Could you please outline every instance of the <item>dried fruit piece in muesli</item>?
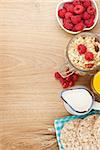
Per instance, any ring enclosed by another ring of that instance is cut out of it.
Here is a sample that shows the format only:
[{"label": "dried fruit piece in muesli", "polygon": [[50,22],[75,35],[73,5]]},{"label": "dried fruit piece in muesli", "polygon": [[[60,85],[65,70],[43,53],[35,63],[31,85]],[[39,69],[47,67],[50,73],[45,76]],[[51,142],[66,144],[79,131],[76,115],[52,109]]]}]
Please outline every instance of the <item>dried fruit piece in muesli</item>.
[{"label": "dried fruit piece in muesli", "polygon": [[85,67],[87,68],[91,68],[95,65],[93,64],[85,64]]},{"label": "dried fruit piece in muesli", "polygon": [[99,50],[99,46],[96,45],[95,47],[95,51],[98,52],[99,52],[100,48]]}]

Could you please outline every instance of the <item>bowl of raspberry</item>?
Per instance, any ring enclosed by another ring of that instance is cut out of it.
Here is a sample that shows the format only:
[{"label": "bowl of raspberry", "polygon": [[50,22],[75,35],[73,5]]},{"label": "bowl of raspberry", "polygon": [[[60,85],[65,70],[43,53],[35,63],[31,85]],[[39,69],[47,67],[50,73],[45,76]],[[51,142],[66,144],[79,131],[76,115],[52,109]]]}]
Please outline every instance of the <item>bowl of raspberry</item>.
[{"label": "bowl of raspberry", "polygon": [[64,0],[60,2],[59,2],[56,9],[56,17],[58,22],[62,29],[71,34],[77,34],[83,31],[88,31],[94,28],[97,23],[98,19],[98,8],[96,3],[95,0]]}]

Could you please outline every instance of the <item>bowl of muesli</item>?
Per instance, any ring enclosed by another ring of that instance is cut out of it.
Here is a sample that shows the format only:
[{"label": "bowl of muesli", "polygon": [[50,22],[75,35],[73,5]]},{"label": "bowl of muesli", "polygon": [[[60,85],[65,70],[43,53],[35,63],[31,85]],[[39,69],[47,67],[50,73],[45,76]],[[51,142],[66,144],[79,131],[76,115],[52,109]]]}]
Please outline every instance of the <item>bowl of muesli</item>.
[{"label": "bowl of muesli", "polygon": [[83,32],[85,33],[81,33],[73,37],[70,41],[67,46],[66,55],[68,62],[72,67],[73,68],[79,72],[87,74],[88,72],[89,74],[97,70],[100,70],[100,36],[97,35],[93,33]]}]

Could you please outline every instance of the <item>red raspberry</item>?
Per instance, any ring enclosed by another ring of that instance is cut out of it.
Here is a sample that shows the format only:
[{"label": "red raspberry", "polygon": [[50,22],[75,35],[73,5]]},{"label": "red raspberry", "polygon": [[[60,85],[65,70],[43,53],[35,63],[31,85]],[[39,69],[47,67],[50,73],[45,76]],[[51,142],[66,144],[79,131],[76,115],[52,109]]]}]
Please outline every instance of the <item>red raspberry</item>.
[{"label": "red raspberry", "polygon": [[64,18],[66,13],[66,9],[62,8],[64,9],[60,9],[58,12],[58,16],[61,18]]},{"label": "red raspberry", "polygon": [[63,22],[64,23],[62,24],[71,23],[71,19],[65,19],[64,17]]},{"label": "red raspberry", "polygon": [[86,9],[87,8],[90,6],[91,6],[91,1],[89,0],[84,0],[83,5]]},{"label": "red raspberry", "polygon": [[85,59],[88,61],[92,61],[94,58],[94,56],[92,52],[86,52],[85,55]]},{"label": "red raspberry", "polygon": [[67,76],[69,77],[66,77],[66,81],[68,81],[68,82],[72,80],[71,76]]},{"label": "red raspberry", "polygon": [[84,25],[83,22],[81,22],[75,25],[75,30],[78,31],[82,31],[84,29]]},{"label": "red raspberry", "polygon": [[66,12],[65,17],[66,19],[70,19],[71,18],[73,14],[70,12]]},{"label": "red raspberry", "polygon": [[83,4],[85,0],[80,0],[82,4]]},{"label": "red raspberry", "polygon": [[79,24],[77,23],[81,22],[81,16],[79,15],[75,15],[77,16],[71,16],[71,20],[73,24]]},{"label": "red raspberry", "polygon": [[60,73],[59,72],[55,72],[55,75],[54,75],[57,80],[58,78],[58,81],[61,77]]},{"label": "red raspberry", "polygon": [[91,15],[90,19],[93,19],[94,21],[95,17],[95,13],[94,15]]},{"label": "red raspberry", "polygon": [[72,77],[73,81],[77,82],[76,81],[78,80],[79,76],[78,74],[74,73]]},{"label": "red raspberry", "polygon": [[62,84],[63,88],[68,88],[69,87],[69,83],[68,82],[64,82],[63,86]]},{"label": "red raspberry", "polygon": [[87,12],[91,15],[95,14],[96,13],[96,9],[94,7],[90,6],[87,8]]},{"label": "red raspberry", "polygon": [[87,28],[91,28],[89,27],[93,26],[94,23],[94,19],[93,19],[89,18],[91,19],[85,20],[84,24],[85,24]]},{"label": "red raspberry", "polygon": [[77,49],[80,55],[85,54],[87,50],[87,47],[85,45],[81,44],[79,45],[78,45]]},{"label": "red raspberry", "polygon": [[74,13],[78,14],[82,14],[84,11],[84,7],[81,5],[76,5],[74,8]]},{"label": "red raspberry", "polygon": [[81,1],[79,0],[74,0],[73,3],[74,6],[82,4],[81,3]]},{"label": "red raspberry", "polygon": [[62,76],[59,80],[62,85],[65,83],[65,80]]},{"label": "red raspberry", "polygon": [[81,18],[82,20],[83,17],[83,13],[79,15]]},{"label": "red raspberry", "polygon": [[84,12],[83,14],[83,18],[84,20],[88,20],[91,16],[92,15],[88,14],[88,12]]},{"label": "red raspberry", "polygon": [[74,81],[70,81],[69,83],[69,87],[75,86],[73,85],[75,84]]},{"label": "red raspberry", "polygon": [[65,5],[63,6],[67,11],[67,9],[70,4],[74,4],[71,2],[67,2],[63,4]]},{"label": "red raspberry", "polygon": [[72,30],[73,26],[73,24],[68,22],[67,22],[63,25],[64,27],[65,28],[69,30]]},{"label": "red raspberry", "polygon": [[64,7],[67,11],[68,12],[72,12],[73,14],[74,10],[74,7],[73,3],[69,2],[70,3],[66,3],[65,2]]},{"label": "red raspberry", "polygon": [[77,32],[74,26],[72,30],[73,32]]}]

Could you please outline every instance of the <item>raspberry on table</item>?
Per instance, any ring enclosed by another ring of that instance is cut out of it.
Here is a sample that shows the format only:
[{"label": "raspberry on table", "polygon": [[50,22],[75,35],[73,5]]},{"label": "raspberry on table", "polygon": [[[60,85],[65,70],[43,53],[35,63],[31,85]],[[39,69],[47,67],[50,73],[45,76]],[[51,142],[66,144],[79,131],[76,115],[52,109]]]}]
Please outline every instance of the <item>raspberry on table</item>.
[{"label": "raspberry on table", "polygon": [[76,5],[74,8],[74,13],[77,14],[82,14],[84,11],[84,7],[81,5]]},{"label": "raspberry on table", "polygon": [[73,14],[70,12],[66,12],[65,17],[67,19],[71,19],[71,18]]},{"label": "raspberry on table", "polygon": [[64,22],[64,26],[63,24],[64,28],[65,28],[69,30],[72,30],[73,26],[73,24],[68,22],[66,22],[65,24]]},{"label": "raspberry on table", "polygon": [[90,6],[87,8],[87,12],[91,15],[95,14],[96,13],[96,9],[92,6]]},{"label": "raspberry on table", "polygon": [[[62,77],[59,72],[55,72],[55,78],[59,80],[63,88],[65,88],[72,87],[78,79],[79,77],[80,76],[76,73],[72,73],[74,74],[68,76],[65,78]],[[69,70],[69,67],[66,71],[66,75],[68,75],[67,71]],[[69,74],[71,73],[70,71]]]},{"label": "raspberry on table", "polygon": [[81,22],[75,25],[75,30],[78,31],[82,31],[84,29],[84,25],[83,22]]},{"label": "raspberry on table", "polygon": [[86,52],[85,55],[85,59],[88,61],[92,61],[94,58],[94,54],[91,52]]},{"label": "raspberry on table", "polygon": [[66,13],[66,9],[64,7],[63,9],[59,9],[58,14],[58,15],[60,18],[64,18]]},{"label": "raspberry on table", "polygon": [[72,80],[76,82],[78,80],[79,76],[78,74],[74,73],[72,76]]},{"label": "raspberry on table", "polygon": [[84,20],[88,20],[91,16],[92,15],[88,14],[88,12],[84,12],[83,14],[83,18]]},{"label": "raspberry on table", "polygon": [[87,20],[86,19],[84,23],[86,27],[91,28],[89,27],[93,26],[94,22],[94,19],[91,19],[91,18]]},{"label": "raspberry on table", "polygon": [[71,20],[73,24],[77,24],[77,23],[81,22],[81,16],[79,15],[73,16],[75,15],[71,16]]},{"label": "raspberry on table", "polygon": [[67,82],[71,81],[72,77],[71,79],[71,76],[67,76],[69,77],[66,77],[66,81],[69,81]]},{"label": "raspberry on table", "polygon": [[70,87],[74,86],[75,82],[74,81],[70,81],[69,83],[69,87]]},{"label": "raspberry on table", "polygon": [[87,47],[85,45],[81,44],[79,45],[78,45],[77,49],[80,55],[85,54],[87,50]]},{"label": "raspberry on table", "polygon": [[64,87],[62,88],[68,88],[69,86],[69,82],[65,82],[62,86]]},{"label": "raspberry on table", "polygon": [[62,85],[65,83],[65,80],[62,76],[59,80]]},{"label": "raspberry on table", "polygon": [[54,76],[55,76],[56,79],[60,79],[61,77],[60,73],[59,72],[55,72]]}]

